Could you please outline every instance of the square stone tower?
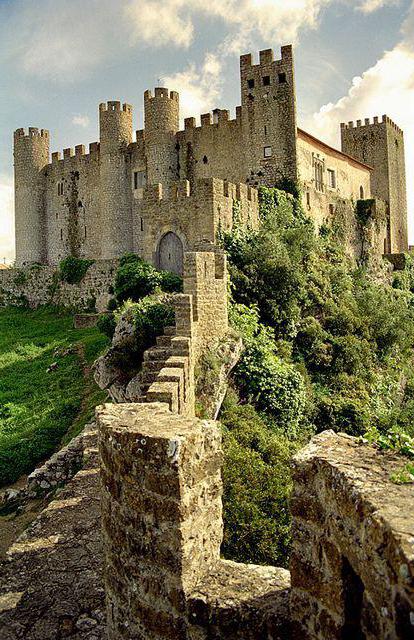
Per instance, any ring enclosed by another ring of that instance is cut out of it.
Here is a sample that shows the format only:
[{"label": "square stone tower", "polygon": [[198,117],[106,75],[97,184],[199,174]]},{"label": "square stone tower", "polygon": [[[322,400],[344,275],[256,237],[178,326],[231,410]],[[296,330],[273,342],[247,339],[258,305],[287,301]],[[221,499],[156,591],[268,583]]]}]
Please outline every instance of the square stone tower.
[{"label": "square stone tower", "polygon": [[[388,117],[384,115],[381,122],[376,116],[371,124],[370,118],[366,118],[363,125],[361,119],[355,123],[341,124],[341,139],[343,152],[348,154],[369,165],[374,169],[371,179],[371,190],[372,196],[384,200],[388,205],[389,218],[387,239],[384,253],[400,253],[408,250],[407,219],[406,180],[403,131]],[[359,197],[365,198],[362,192]]]}]

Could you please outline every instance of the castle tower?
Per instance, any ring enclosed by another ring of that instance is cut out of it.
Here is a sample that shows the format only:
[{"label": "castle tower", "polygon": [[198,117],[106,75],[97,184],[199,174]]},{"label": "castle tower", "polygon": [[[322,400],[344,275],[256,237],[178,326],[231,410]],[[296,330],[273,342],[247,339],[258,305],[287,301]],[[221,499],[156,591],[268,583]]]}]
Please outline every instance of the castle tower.
[{"label": "castle tower", "polygon": [[147,184],[153,184],[162,183],[167,194],[170,183],[179,179],[178,170],[178,156],[175,136],[179,128],[179,96],[177,92],[170,92],[165,88],[155,88],[154,96],[147,90],[144,95],[145,127],[145,148],[147,164]]},{"label": "castle tower", "polygon": [[365,119],[364,125],[359,119],[356,123],[341,124],[341,133],[342,151],[369,165],[374,169],[371,180],[371,194],[387,202],[389,209],[389,218],[388,237],[384,249],[384,253],[400,253],[408,250],[406,182],[404,146],[404,134],[385,114],[380,122],[376,116],[372,124],[369,118]]},{"label": "castle tower", "polygon": [[99,107],[100,137],[100,173],[101,205],[101,227],[100,231],[102,235],[101,254],[102,259],[110,259],[132,250],[132,225],[131,202],[130,168],[126,160],[126,154],[128,146],[132,141],[132,106],[116,101],[110,101],[106,103],[101,103]]},{"label": "castle tower", "polygon": [[44,221],[44,201],[45,177],[42,171],[49,161],[49,131],[30,127],[27,135],[24,129],[17,129],[14,134],[14,163],[15,185],[15,227],[16,249],[16,265],[37,262],[44,262],[46,249]]},{"label": "castle tower", "polygon": [[296,141],[297,135],[296,112],[296,100],[294,70],[293,51],[292,46],[284,46],[281,50],[281,60],[274,60],[274,55],[271,49],[260,51],[258,65],[252,65],[252,54],[241,55],[240,62],[242,117],[244,148],[247,158],[246,176],[250,184],[264,184],[274,186],[286,181],[297,181]]}]

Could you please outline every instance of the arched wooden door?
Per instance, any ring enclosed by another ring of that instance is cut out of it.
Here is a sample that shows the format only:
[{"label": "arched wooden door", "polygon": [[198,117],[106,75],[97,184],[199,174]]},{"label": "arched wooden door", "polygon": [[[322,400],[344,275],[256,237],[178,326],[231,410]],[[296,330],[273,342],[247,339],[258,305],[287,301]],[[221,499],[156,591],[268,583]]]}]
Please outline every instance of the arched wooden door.
[{"label": "arched wooden door", "polygon": [[183,274],[183,246],[179,237],[174,232],[167,232],[161,239],[158,246],[157,257],[158,268],[172,272],[181,275]]}]

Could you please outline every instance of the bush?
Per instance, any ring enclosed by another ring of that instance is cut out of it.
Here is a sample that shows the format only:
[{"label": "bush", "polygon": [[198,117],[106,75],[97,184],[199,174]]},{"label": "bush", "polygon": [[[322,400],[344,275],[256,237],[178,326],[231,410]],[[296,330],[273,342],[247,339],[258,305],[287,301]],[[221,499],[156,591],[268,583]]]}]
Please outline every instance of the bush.
[{"label": "bush", "polygon": [[106,313],[99,316],[97,323],[97,327],[100,332],[105,335],[112,340],[115,331],[116,325],[116,321],[113,313]]},{"label": "bush", "polygon": [[117,271],[115,279],[114,289],[118,302],[123,302],[128,299],[137,301],[155,292],[161,283],[161,277],[158,271],[153,267],[136,256],[128,254],[121,259],[121,263]]},{"label": "bush", "polygon": [[84,277],[89,267],[93,264],[94,260],[85,260],[73,256],[69,256],[60,262],[59,267],[59,277],[61,281],[71,284],[79,283]]},{"label": "bush", "polygon": [[234,392],[230,391],[226,396],[221,416],[223,427],[224,464],[223,469],[224,493],[223,497],[224,519],[224,533],[223,552],[226,558],[242,562],[288,567],[290,540],[290,522],[289,499],[292,485],[290,459],[299,446],[288,439],[282,433],[275,430],[269,431],[268,426],[251,405],[240,405]]},{"label": "bush", "polygon": [[182,278],[176,274],[165,271],[160,271],[134,254],[126,254],[120,258],[120,265],[116,274],[114,289],[118,302],[123,302],[129,299],[136,302],[160,289],[166,292],[178,292],[182,291]]},{"label": "bush", "polygon": [[146,349],[155,344],[157,336],[162,335],[166,326],[174,325],[175,319],[175,313],[173,308],[162,302],[157,301],[157,299],[147,298],[133,307],[134,324],[135,328],[136,350],[140,357]]},{"label": "bush", "polygon": [[177,274],[171,272],[165,271],[160,271],[161,281],[160,285],[162,290],[167,293],[182,292],[183,288],[183,278]]}]

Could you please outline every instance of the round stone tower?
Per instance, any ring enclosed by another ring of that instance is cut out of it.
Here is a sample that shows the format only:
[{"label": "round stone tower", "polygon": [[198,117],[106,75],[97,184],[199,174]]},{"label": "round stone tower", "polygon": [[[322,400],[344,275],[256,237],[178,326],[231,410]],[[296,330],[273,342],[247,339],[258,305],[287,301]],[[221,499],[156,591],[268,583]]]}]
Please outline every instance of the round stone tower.
[{"label": "round stone tower", "polygon": [[110,259],[132,250],[132,223],[131,200],[130,167],[128,163],[127,149],[132,140],[132,105],[122,104],[118,101],[110,101],[106,103],[101,103],[99,107],[100,137],[100,187],[101,209],[101,259]]},{"label": "round stone tower", "polygon": [[171,182],[178,180],[178,156],[175,136],[179,128],[179,96],[177,92],[170,92],[165,88],[155,88],[154,96],[147,90],[144,95],[145,127],[145,145],[147,164],[147,181],[148,185],[162,183],[164,192],[168,192]]},{"label": "round stone tower", "polygon": [[14,132],[14,162],[15,184],[15,227],[16,249],[16,265],[38,262],[46,262],[46,253],[44,209],[45,177],[44,167],[49,163],[49,131],[30,127],[27,134],[24,129],[19,129]]}]

